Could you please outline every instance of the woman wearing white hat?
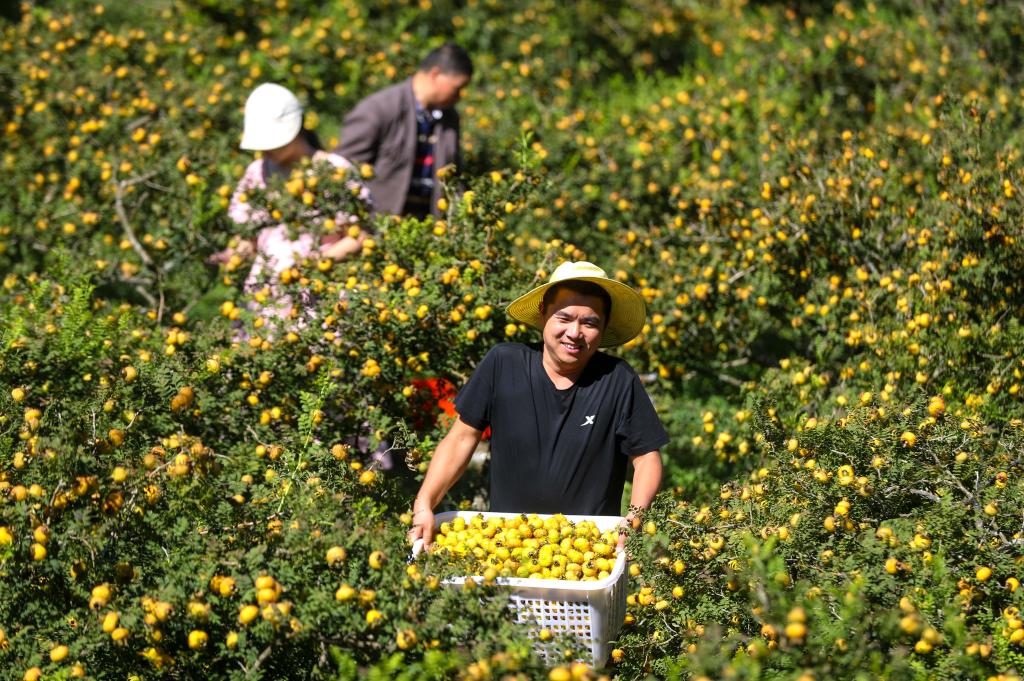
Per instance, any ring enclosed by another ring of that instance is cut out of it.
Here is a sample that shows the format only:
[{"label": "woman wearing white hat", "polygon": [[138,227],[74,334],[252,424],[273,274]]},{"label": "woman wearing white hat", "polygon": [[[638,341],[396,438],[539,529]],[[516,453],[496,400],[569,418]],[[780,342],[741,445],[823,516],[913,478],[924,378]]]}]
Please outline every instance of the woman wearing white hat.
[{"label": "woman wearing white hat", "polygon": [[430,543],[433,533],[433,509],[460,477],[486,428],[491,427],[490,511],[522,513],[556,513],[586,515],[618,515],[629,462],[633,469],[630,508],[647,509],[656,494],[663,473],[659,450],[669,439],[636,373],[624,360],[602,353],[598,349],[627,343],[641,332],[646,318],[645,301],[635,289],[607,277],[605,271],[589,262],[565,262],[552,273],[549,280],[509,304],[507,315],[541,331],[541,343],[500,343],[484,357],[454,401],[458,419],[436,449],[413,507],[413,527],[409,537]]},{"label": "woman wearing white hat", "polygon": [[[306,158],[351,170],[355,178],[355,166],[342,156],[319,149],[315,136],[303,128],[303,108],[294,94],[285,87],[271,83],[264,83],[256,88],[246,100],[243,135],[240,145],[242,149],[262,152],[262,156],[248,166],[233,195],[228,210],[229,218],[242,225],[258,217],[262,222],[267,216],[255,212],[244,199],[246,193],[256,189],[264,189],[273,176],[287,177],[295,166]],[[242,260],[255,254],[255,259],[245,283],[246,292],[251,292],[261,287],[264,281],[295,265],[299,261],[308,257],[322,257],[342,259],[361,251],[364,236],[354,238],[342,233],[317,240],[312,233],[301,233],[294,239],[290,239],[286,224],[263,228],[253,241],[243,240],[237,246],[215,254],[209,261],[218,264],[230,262],[234,256]],[[276,306],[276,316],[286,316],[291,302],[281,297]],[[369,189],[353,180],[352,184],[364,201],[370,204]],[[339,224],[356,221],[354,217],[342,215],[335,217]]]}]

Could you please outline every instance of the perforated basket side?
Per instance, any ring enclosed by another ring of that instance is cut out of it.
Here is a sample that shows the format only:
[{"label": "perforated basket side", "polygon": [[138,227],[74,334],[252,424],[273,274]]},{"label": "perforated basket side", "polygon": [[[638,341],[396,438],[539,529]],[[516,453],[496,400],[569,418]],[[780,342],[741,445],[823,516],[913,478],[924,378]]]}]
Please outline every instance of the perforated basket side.
[{"label": "perforated basket side", "polygon": [[[566,635],[572,635],[584,645],[591,648],[596,633],[594,629],[594,607],[586,600],[569,600],[537,598],[512,594],[510,598],[509,607],[515,611],[516,621],[527,626],[527,634],[534,642],[534,650],[548,663],[564,661],[558,639]],[[547,629],[556,637],[549,641],[540,641],[539,634],[542,629]]]},{"label": "perforated basket side", "polygon": [[624,569],[625,560],[623,556],[623,569],[618,573],[618,577],[611,586],[600,594],[602,602],[600,607],[594,609],[595,622],[593,628],[594,632],[591,642],[592,664],[596,666],[604,664],[610,653],[610,642],[617,637],[622,627],[625,615],[626,597],[628,586],[628,571]]}]

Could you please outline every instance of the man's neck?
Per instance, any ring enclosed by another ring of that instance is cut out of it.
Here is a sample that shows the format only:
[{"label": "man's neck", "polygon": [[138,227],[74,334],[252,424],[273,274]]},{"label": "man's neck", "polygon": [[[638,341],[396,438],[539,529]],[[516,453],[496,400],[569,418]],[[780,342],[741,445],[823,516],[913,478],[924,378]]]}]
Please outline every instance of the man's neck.
[{"label": "man's neck", "polygon": [[561,365],[549,355],[545,349],[542,354],[542,365],[547,375],[557,389],[563,390],[571,387],[576,383],[583,371],[586,365],[577,367],[567,368]]},{"label": "man's neck", "polygon": [[431,93],[429,90],[429,84],[426,79],[426,75],[418,70],[412,77],[411,84],[415,100],[423,109],[429,109],[433,107],[430,105]]}]

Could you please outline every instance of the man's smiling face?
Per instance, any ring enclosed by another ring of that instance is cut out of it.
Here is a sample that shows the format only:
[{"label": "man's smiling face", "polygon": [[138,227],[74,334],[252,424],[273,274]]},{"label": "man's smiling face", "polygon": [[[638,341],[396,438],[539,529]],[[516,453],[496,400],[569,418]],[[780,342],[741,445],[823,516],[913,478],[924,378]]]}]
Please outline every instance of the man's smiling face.
[{"label": "man's smiling face", "polygon": [[562,372],[573,373],[580,371],[598,349],[606,322],[603,300],[598,297],[579,293],[567,288],[560,288],[544,309],[543,341],[545,354],[551,363]]}]

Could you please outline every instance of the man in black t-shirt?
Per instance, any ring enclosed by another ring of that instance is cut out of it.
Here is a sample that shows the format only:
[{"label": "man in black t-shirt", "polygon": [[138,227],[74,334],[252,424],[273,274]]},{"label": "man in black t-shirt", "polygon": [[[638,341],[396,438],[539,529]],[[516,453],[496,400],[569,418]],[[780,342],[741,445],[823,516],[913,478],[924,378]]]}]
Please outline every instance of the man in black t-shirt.
[{"label": "man in black t-shirt", "polygon": [[598,348],[623,344],[639,334],[647,314],[642,297],[629,286],[608,278],[603,270],[589,262],[567,262],[558,267],[547,282],[508,305],[508,315],[543,331],[540,344],[501,343],[488,353],[455,399],[458,418],[437,448],[413,507],[412,540],[421,537],[429,544],[433,534],[433,508],[461,476],[488,425],[491,429],[490,510],[506,512],[618,515],[629,459],[634,469],[630,508],[648,508],[656,493],[663,473],[659,450],[669,439],[635,371],[623,360],[598,352]]}]

